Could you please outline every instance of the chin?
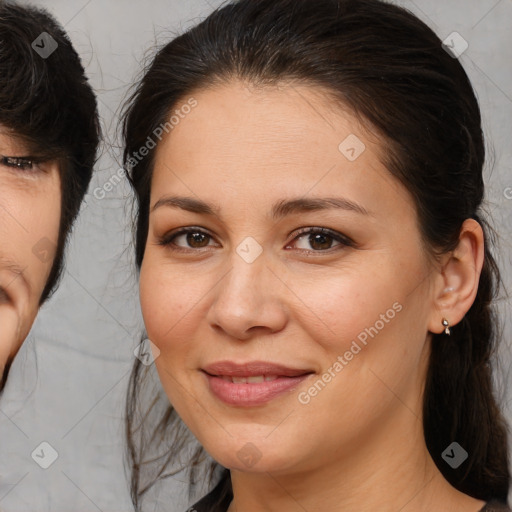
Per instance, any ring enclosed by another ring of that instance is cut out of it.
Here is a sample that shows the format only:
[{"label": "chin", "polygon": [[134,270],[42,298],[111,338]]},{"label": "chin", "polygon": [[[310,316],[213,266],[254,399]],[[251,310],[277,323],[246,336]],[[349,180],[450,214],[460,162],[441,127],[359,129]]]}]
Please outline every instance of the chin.
[{"label": "chin", "polygon": [[202,444],[208,452],[218,463],[231,470],[236,470],[245,472],[262,473],[279,471],[289,469],[293,464],[290,454],[296,452],[291,446],[287,447],[279,438],[266,435],[269,437],[262,439],[258,436],[233,437],[228,440],[225,438]]}]

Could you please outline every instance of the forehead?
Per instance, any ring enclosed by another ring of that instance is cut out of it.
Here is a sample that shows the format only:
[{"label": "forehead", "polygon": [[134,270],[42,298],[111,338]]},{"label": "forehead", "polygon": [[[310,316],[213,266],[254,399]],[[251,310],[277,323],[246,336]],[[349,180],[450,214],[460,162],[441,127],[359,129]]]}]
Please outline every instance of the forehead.
[{"label": "forehead", "polygon": [[[204,204],[209,204],[218,218],[240,223],[275,218],[276,205],[296,199],[340,199],[360,206],[372,214],[365,217],[382,226],[383,232],[395,229],[398,224],[408,222],[416,229],[417,216],[413,198],[403,184],[391,174],[383,163],[386,145],[347,109],[334,102],[332,98],[309,86],[249,88],[240,83],[230,83],[191,94],[198,105],[182,118],[157,146],[151,185],[151,213],[158,211],[157,218],[162,219],[170,209],[154,208],[159,202],[168,200],[182,202],[194,198],[204,203],[199,207],[183,208],[204,214]],[[180,108],[180,104],[173,106],[173,112]]]},{"label": "forehead", "polygon": [[8,151],[23,151],[27,150],[27,144],[23,141],[22,137],[17,134],[12,130],[1,124],[0,125],[0,154],[3,154]]},{"label": "forehead", "polygon": [[[361,167],[355,160],[349,161],[343,153],[346,139],[358,143],[357,151],[364,151],[363,159],[366,165],[381,168],[380,157],[382,150],[379,138],[365,128],[349,110],[321,89],[312,86],[293,84],[256,87],[236,81],[197,91],[191,95],[198,105],[183,117],[162,140],[156,151],[154,172],[169,180],[175,171],[181,177],[197,172],[203,172],[217,180],[228,179],[232,182],[238,177],[246,179],[250,173],[253,181],[277,178],[276,172],[285,179],[318,178],[322,172],[328,172],[331,167],[349,162],[345,167],[347,172]],[[188,101],[185,97],[173,107],[173,112]]]}]

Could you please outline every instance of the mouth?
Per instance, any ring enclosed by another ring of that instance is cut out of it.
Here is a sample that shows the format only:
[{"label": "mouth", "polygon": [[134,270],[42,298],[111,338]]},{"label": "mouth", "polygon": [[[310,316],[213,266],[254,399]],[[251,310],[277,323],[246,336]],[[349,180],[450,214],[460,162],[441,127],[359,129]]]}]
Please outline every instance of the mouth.
[{"label": "mouth", "polygon": [[259,361],[252,361],[247,363],[239,364],[228,361],[222,361],[207,366],[201,369],[206,378],[210,391],[216,398],[229,405],[246,407],[262,405],[294,389],[307,378],[314,373],[311,369],[292,368],[277,364]]},{"label": "mouth", "polygon": [[227,382],[238,383],[253,384],[272,381],[277,379],[280,377],[277,375],[262,375],[242,377],[222,375],[211,375],[213,376],[221,378]]}]

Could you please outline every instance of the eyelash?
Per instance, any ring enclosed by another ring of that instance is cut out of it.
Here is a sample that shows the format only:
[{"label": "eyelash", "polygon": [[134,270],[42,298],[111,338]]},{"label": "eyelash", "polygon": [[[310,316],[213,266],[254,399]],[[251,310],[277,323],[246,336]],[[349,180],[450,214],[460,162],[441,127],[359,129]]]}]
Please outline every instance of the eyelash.
[{"label": "eyelash", "polygon": [[38,162],[34,158],[30,157],[20,157],[0,156],[0,164],[10,168],[14,168],[23,171],[28,171],[26,170],[35,171],[35,167]]},{"label": "eyelash", "polygon": [[[164,236],[158,240],[158,245],[163,246],[174,252],[185,252],[183,253],[198,252],[207,248],[196,249],[192,248],[186,249],[174,244],[172,241],[182,235],[185,235],[193,233],[205,235],[208,237],[213,238],[210,234],[199,228],[189,227],[180,230],[176,232],[172,232]],[[305,228],[301,228],[295,237],[292,241],[292,243],[307,234],[317,234],[326,235],[332,238],[336,241],[340,243],[340,246],[349,247],[354,247],[355,243],[349,238],[337,232],[326,228],[309,227]],[[332,253],[334,248],[330,248],[325,250],[313,250],[299,249],[299,250],[318,254],[319,253]]]}]

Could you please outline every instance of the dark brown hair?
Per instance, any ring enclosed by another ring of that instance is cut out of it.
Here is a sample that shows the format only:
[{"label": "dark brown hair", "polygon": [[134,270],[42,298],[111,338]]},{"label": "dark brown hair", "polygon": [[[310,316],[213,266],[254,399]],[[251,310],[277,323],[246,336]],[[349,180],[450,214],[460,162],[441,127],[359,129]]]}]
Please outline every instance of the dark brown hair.
[{"label": "dark brown hair", "polygon": [[[243,0],[226,3],[199,24],[160,48],[127,104],[123,124],[125,166],[155,128],[166,122],[171,110],[192,92],[237,78],[262,87],[289,81],[323,88],[330,96],[351,109],[381,140],[386,150],[383,162],[391,174],[405,186],[415,200],[422,237],[433,258],[456,248],[462,223],[471,217],[483,226],[486,240],[485,259],[476,300],[461,322],[452,328],[452,336],[433,334],[429,367],[425,385],[423,420],[426,443],[431,456],[446,479],[459,490],[481,500],[497,499],[506,502],[510,479],[508,463],[507,428],[494,396],[491,363],[496,346],[497,321],[490,306],[498,291],[499,273],[490,249],[492,232],[482,216],[484,149],[480,110],[472,87],[460,61],[449,54],[433,31],[408,10],[377,0]],[[183,424],[160,390],[148,404],[140,397],[148,371],[136,358],[126,401],[128,457],[131,467],[132,500],[138,510],[144,493],[158,480],[170,474],[166,467],[177,459],[186,443]],[[154,148],[145,159],[129,170],[138,208],[135,224],[136,264],[141,267],[147,236]],[[455,470],[442,460],[441,453],[455,440],[468,452],[468,459]],[[192,478],[201,454],[200,446],[184,466],[190,468]]]},{"label": "dark brown hair", "polygon": [[[52,242],[56,243],[56,252],[49,276],[39,300],[39,305],[43,304],[57,287],[63,269],[65,248],[72,226],[90,182],[100,137],[100,129],[95,95],[87,81],[80,59],[63,29],[49,13],[42,9],[0,0],[0,125],[8,129],[10,135],[23,143],[30,155],[41,161],[58,161],[61,185],[61,213],[58,240]],[[33,49],[32,43],[41,44],[39,38],[44,31],[58,44],[54,52],[44,58]],[[12,360],[8,361],[1,377],[0,392],[5,385]]]},{"label": "dark brown hair", "polygon": [[[35,158],[58,161],[61,181],[62,211],[55,259],[48,280],[40,298],[40,304],[47,300],[55,288],[62,273],[65,245],[73,223],[77,215],[91,178],[100,136],[96,99],[79,58],[64,30],[48,12],[42,9],[0,1],[0,123],[11,131],[13,136],[21,140]],[[44,59],[31,45],[44,32],[48,33],[58,45],[55,51]]]}]

